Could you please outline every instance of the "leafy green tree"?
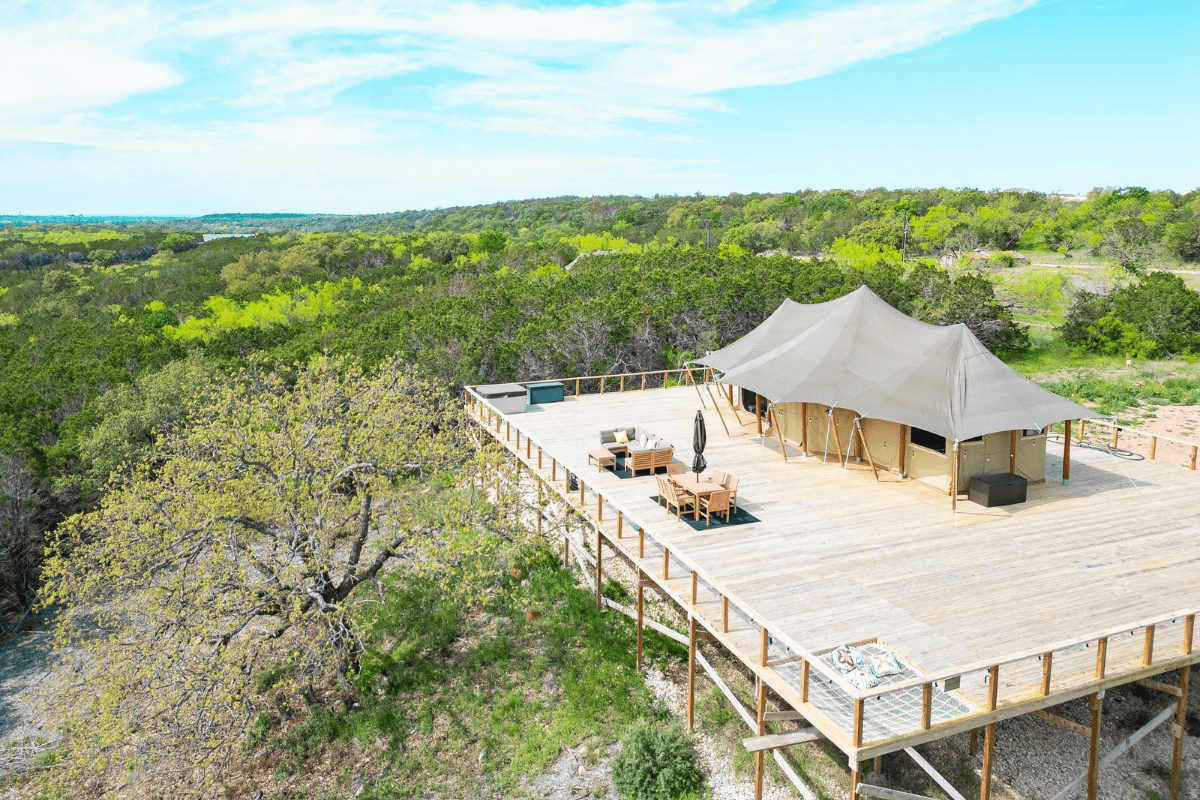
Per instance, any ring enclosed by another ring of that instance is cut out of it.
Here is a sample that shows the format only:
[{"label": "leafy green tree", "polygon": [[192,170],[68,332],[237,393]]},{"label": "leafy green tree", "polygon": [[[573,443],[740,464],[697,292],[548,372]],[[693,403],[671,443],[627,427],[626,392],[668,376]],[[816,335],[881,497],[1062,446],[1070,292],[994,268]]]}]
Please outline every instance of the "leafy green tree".
[{"label": "leafy green tree", "polygon": [[469,254],[471,246],[470,241],[464,236],[458,234],[442,231],[432,233],[428,236],[422,246],[422,251],[424,255],[436,264],[449,264],[460,258]]},{"label": "leafy green tree", "polygon": [[178,253],[194,245],[198,241],[196,234],[180,232],[167,235],[159,244],[157,249],[161,252],[173,252]]},{"label": "leafy green tree", "polygon": [[482,231],[477,237],[475,244],[476,248],[481,252],[487,254],[496,254],[504,251],[508,244],[508,237],[503,231],[492,229]]},{"label": "leafy green tree", "polygon": [[181,770],[176,795],[200,793],[191,769],[204,768],[207,781],[252,718],[270,701],[255,694],[256,676],[270,669],[279,672],[277,699],[288,704],[337,678],[353,676],[364,645],[354,606],[383,590],[376,578],[389,563],[435,581],[459,597],[477,599],[502,568],[503,553],[526,543],[521,534],[493,519],[452,476],[478,455],[457,399],[406,364],[390,360],[368,375],[348,362],[322,357],[306,367],[268,373],[248,370],[192,410],[186,427],[162,436],[151,457],[111,489],[94,511],[71,518],[59,530],[43,570],[49,585],[43,602],[63,609],[54,637],[58,648],[79,648],[89,654],[49,698],[63,725],[65,768],[53,776],[68,784],[82,774],[123,775],[129,763]]}]

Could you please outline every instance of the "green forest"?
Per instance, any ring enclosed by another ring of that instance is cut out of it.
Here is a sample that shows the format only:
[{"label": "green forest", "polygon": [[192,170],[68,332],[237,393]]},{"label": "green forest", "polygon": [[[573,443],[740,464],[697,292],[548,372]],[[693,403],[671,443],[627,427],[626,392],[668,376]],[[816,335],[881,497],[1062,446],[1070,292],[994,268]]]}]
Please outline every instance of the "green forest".
[{"label": "green forest", "polygon": [[[586,611],[586,595],[540,630],[518,613],[543,593],[564,593],[539,546],[456,480],[493,455],[471,441],[455,407],[461,385],[675,368],[750,331],[784,300],[823,303],[866,285],[907,315],[938,325],[964,323],[996,354],[1057,392],[1119,412],[1142,396],[1179,404],[1200,404],[1200,190],[1184,195],[1133,188],[1095,190],[1081,201],[1022,191],[933,190],[807,191],[770,195],[557,198],[366,216],[235,213],[189,219],[0,217],[0,640],[43,608],[100,607],[121,590],[145,605],[100,624],[119,641],[135,618],[157,636],[93,666],[92,679],[116,687],[67,717],[63,746],[43,763],[60,783],[115,769],[110,750],[131,740],[120,675],[144,678],[148,719],[169,712],[206,736],[144,735],[133,762],[170,750],[205,765],[219,753],[250,753],[290,716],[262,699],[277,691],[299,698],[325,678],[408,701],[414,715],[433,714],[430,687],[445,670],[425,658],[478,605],[515,622],[466,666],[486,675],[541,632],[567,670],[583,670],[566,627],[597,637],[629,635]],[[396,708],[365,699],[359,712],[325,703],[279,746],[276,768],[298,772],[318,742],[374,741]],[[614,665],[613,697],[567,684],[573,715],[594,717],[590,732],[612,738],[634,724],[648,700],[616,653],[594,647]],[[344,546],[357,541],[347,576],[315,594],[285,580],[285,559],[272,566],[231,532],[239,524],[281,543],[313,535],[310,572],[345,569]],[[500,743],[519,721],[480,722],[495,741],[479,760],[496,768],[500,787],[515,786],[516,764],[539,765],[570,737],[544,720],[547,736],[521,751]],[[219,641],[222,669],[198,671],[185,697],[158,684],[200,642]],[[421,554],[388,598],[364,613],[349,601],[374,588],[387,558],[406,559],[406,548]],[[372,562],[361,545],[383,520],[433,534],[399,536]],[[216,579],[233,550],[275,583]],[[438,596],[450,617],[415,621],[401,597]],[[238,631],[265,608],[281,621],[268,638],[239,637]],[[159,577],[162,561],[193,558],[202,579]],[[420,788],[389,777],[366,796],[407,796]],[[1158,365],[1150,377],[1111,377],[1127,360]],[[286,507],[294,527],[283,532],[262,522],[271,507]],[[56,633],[64,647],[89,639],[76,619]],[[387,745],[397,765],[420,759],[401,745]],[[387,442],[345,433],[352,428],[388,431]],[[203,232],[254,233],[201,243]],[[167,542],[162,520],[189,534]]]}]

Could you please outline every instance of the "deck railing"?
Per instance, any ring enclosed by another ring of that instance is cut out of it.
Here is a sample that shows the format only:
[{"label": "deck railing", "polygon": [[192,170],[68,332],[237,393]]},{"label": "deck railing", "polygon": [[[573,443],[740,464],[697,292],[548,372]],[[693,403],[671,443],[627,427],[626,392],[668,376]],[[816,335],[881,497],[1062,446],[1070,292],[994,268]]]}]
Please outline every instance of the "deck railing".
[{"label": "deck railing", "polygon": [[[1079,443],[1084,443],[1087,426],[1107,427],[1111,430],[1107,440],[1111,450],[1117,450],[1122,434],[1135,436],[1148,441],[1149,447],[1148,456],[1149,460],[1156,460],[1157,446],[1160,441],[1173,443],[1190,449],[1189,470],[1197,470],[1198,451],[1200,451],[1200,443],[1160,434],[1151,433],[1132,426],[1123,426],[1116,423],[1098,419],[1086,420],[1081,419],[1074,440]],[[1063,430],[1062,425],[1056,424],[1051,428],[1057,430]]]},{"label": "deck railing", "polygon": [[[728,624],[730,605],[760,629],[761,645],[757,659],[743,659],[756,672],[769,673],[783,661],[800,662],[802,683],[787,699],[806,715],[845,732],[847,744],[869,756],[883,752],[892,735],[864,739],[866,704],[921,687],[921,717],[900,736],[928,730],[931,738],[973,728],[1007,716],[1005,708],[1015,708],[1013,716],[1038,698],[1054,696],[1054,704],[1104,688],[1173,669],[1200,660],[1193,646],[1195,619],[1200,609],[1184,609],[1116,629],[1095,631],[1054,645],[922,675],[916,678],[866,689],[857,688],[821,654],[812,653],[785,634],[770,632],[764,617],[734,595],[685,554],[670,551],[670,544],[635,514],[605,497],[576,474],[577,490],[570,490],[567,469],[539,443],[516,427],[469,386],[464,388],[466,407],[474,419],[592,525],[612,538],[623,539],[627,525],[637,529],[639,570],[644,559],[646,537],[663,551],[662,579],[655,581],[683,607],[696,604],[696,576],[702,578],[719,596],[722,608],[721,622],[710,630],[716,638],[732,650]],[[932,719],[933,690],[947,691],[946,682],[981,673],[986,690],[983,708],[934,725]],[[809,684],[819,676],[831,682],[853,705],[853,724],[848,732],[809,701]],[[1095,673],[1090,679],[1077,680],[1053,694],[1054,658],[1082,648],[1096,652]],[[1141,631],[1144,643],[1140,664],[1123,663],[1123,671],[1115,678],[1108,676],[1108,642]],[[1002,672],[1030,673],[1041,673],[1040,682],[1001,701],[998,688]],[[570,381],[617,381],[617,391],[645,388],[644,381],[625,381],[631,377],[670,374],[688,373],[686,369],[600,376],[581,376]],[[1176,655],[1154,658],[1156,633],[1162,650],[1161,630],[1183,621]],[[683,564],[692,574],[691,597],[669,586],[671,558]],[[791,653],[788,658],[768,662],[767,636],[774,635]],[[610,533],[604,519],[615,520],[615,535]],[[549,478],[542,476],[546,457],[550,459]],[[1113,448],[1122,429],[1113,425]],[[563,471],[561,489],[557,484],[560,465]],[[1192,466],[1194,470],[1196,445],[1192,445]],[[596,501],[586,498],[589,488]]]}]

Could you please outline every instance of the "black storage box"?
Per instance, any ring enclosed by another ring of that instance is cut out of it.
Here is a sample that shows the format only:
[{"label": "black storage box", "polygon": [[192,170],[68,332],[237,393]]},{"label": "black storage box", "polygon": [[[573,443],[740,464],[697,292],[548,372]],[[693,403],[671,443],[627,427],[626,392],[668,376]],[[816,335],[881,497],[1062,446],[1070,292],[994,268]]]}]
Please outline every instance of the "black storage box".
[{"label": "black storage box", "polygon": [[969,500],[978,504],[989,507],[1022,503],[1026,501],[1027,493],[1027,479],[1012,473],[995,473],[971,477],[969,487]]}]

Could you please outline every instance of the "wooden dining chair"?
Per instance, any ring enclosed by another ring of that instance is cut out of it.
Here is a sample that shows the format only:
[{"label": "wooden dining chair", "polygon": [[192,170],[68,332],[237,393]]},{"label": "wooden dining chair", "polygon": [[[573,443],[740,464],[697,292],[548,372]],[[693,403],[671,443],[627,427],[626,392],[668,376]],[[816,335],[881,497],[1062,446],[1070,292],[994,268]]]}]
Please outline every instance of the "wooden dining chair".
[{"label": "wooden dining chair", "polygon": [[730,502],[731,492],[727,490],[718,490],[700,499],[699,513],[706,518],[706,528],[710,524],[712,514],[724,514],[726,523],[730,522]]},{"label": "wooden dining chair", "polygon": [[670,495],[675,490],[666,477],[662,476],[655,476],[658,487],[658,502],[660,506],[664,505]]},{"label": "wooden dining chair", "polygon": [[664,478],[663,481],[667,495],[666,495],[668,512],[673,505],[676,509],[677,517],[681,519],[683,510],[694,511],[693,498],[689,493],[677,486],[668,479]]},{"label": "wooden dining chair", "polygon": [[711,480],[717,484],[724,485],[727,475],[722,469],[714,469],[711,473]]},{"label": "wooden dining chair", "polygon": [[738,499],[737,494],[739,479],[731,474],[726,474],[724,480],[719,483],[730,492],[730,500],[733,512],[736,513]]},{"label": "wooden dining chair", "polygon": [[686,473],[686,465],[681,462],[674,462],[666,466],[666,473],[668,476],[673,475],[681,475]]}]

